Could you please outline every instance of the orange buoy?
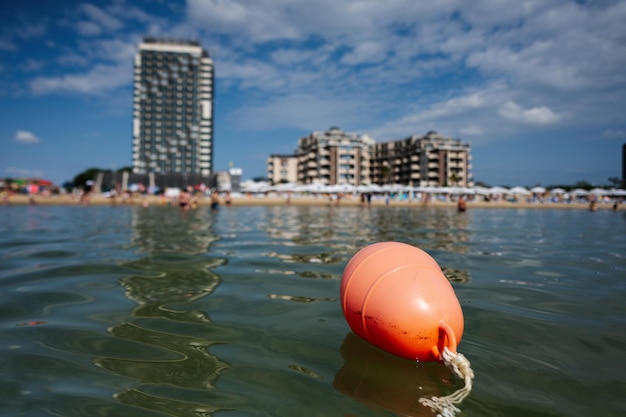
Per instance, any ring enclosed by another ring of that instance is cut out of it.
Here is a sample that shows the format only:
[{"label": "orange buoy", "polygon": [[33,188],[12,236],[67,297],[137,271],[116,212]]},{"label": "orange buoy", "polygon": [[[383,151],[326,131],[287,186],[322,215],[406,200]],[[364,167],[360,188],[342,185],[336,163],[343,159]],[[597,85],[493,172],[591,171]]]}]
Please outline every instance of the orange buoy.
[{"label": "orange buoy", "polygon": [[380,242],[368,246],[356,253],[346,266],[341,279],[340,299],[343,312],[350,327],[354,333],[375,346],[395,355],[412,360],[427,361],[441,360],[441,355],[445,347],[455,354],[462,336],[464,325],[462,309],[451,285],[434,259],[424,251],[408,244],[396,242]]}]

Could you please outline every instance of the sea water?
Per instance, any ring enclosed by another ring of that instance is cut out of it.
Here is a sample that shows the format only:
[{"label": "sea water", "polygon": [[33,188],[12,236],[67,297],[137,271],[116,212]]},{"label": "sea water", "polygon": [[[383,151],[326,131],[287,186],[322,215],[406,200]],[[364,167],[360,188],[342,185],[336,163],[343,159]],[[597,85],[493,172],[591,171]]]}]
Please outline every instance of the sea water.
[{"label": "sea water", "polygon": [[575,210],[471,209],[463,214],[447,208],[400,207],[297,207],[289,206],[204,208],[183,213],[174,207],[94,206],[0,206],[0,416],[432,416],[433,412],[419,403],[421,397],[449,395],[463,384],[444,364],[404,361],[372,347],[349,332],[338,302],[340,277],[347,262],[362,247],[378,241],[403,241],[428,251],[438,262],[455,289],[465,315],[465,331],[458,350],[468,358],[475,375],[472,393],[459,406],[463,416],[614,416],[626,414],[626,222],[625,212]]}]

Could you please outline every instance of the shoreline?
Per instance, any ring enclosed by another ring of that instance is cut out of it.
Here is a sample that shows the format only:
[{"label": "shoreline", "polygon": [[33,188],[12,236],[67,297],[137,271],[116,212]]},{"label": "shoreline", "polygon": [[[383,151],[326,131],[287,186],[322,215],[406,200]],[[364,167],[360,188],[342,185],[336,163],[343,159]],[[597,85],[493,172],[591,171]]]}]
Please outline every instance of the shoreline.
[{"label": "shoreline", "polygon": [[[376,207],[403,207],[422,208],[439,207],[456,208],[456,202],[433,199],[426,204],[423,200],[391,200],[387,203],[386,199],[373,199],[371,204],[363,203],[355,196],[344,196],[339,201],[331,200],[327,197],[301,196],[293,196],[288,200],[287,196],[250,196],[243,195],[231,197],[231,206],[275,206],[288,205],[295,206]],[[167,206],[177,204],[177,202],[161,196],[136,196],[124,198],[119,197],[114,198],[98,195],[90,196],[86,203],[80,201],[80,197],[71,195],[59,196],[42,196],[14,195],[0,200],[0,205],[53,205],[96,206],[111,205]],[[588,202],[532,202],[524,201],[512,202],[505,200],[498,201],[467,201],[467,209],[478,208],[505,209],[561,209],[590,210]],[[209,197],[195,198],[198,208],[212,205]],[[597,202],[596,210],[614,210],[612,203]],[[619,204],[616,211],[626,211],[626,204]],[[220,198],[220,206],[227,206],[223,198]]]}]

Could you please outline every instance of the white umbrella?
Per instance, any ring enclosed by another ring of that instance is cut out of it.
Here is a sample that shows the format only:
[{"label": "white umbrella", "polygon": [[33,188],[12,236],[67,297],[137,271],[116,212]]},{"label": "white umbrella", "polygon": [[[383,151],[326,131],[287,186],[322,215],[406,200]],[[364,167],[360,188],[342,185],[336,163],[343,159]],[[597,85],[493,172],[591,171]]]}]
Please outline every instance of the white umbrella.
[{"label": "white umbrella", "polygon": [[571,194],[575,196],[578,195],[588,195],[589,193],[588,191],[583,189],[578,188],[571,191]]},{"label": "white umbrella", "polygon": [[608,191],[604,189],[600,188],[595,188],[589,191],[590,194],[599,195],[603,196],[608,194]]},{"label": "white umbrella", "polygon": [[518,186],[511,188],[510,191],[513,194],[526,195],[530,195],[531,193],[529,190],[524,187]]},{"label": "white umbrella", "polygon": [[614,196],[626,196],[626,190],[622,189],[612,189],[610,190],[609,190],[608,194]]},{"label": "white umbrella", "polygon": [[564,194],[565,192],[565,190],[561,188],[555,188],[548,191],[552,194]]},{"label": "white umbrella", "polygon": [[266,182],[260,181],[262,182],[247,181],[245,181],[240,184],[240,188],[242,192],[265,192],[269,188],[269,184]]},{"label": "white umbrella", "polygon": [[356,188],[354,185],[345,183],[343,184],[335,184],[325,187],[324,191],[332,193],[349,193],[354,192]]},{"label": "white umbrella", "polygon": [[274,185],[270,187],[269,188],[270,191],[283,192],[292,192],[296,189],[297,185],[294,183],[280,183]]},{"label": "white umbrella", "polygon": [[490,194],[489,188],[477,186],[474,188],[475,193],[481,195],[486,195]]},{"label": "white umbrella", "polygon": [[530,190],[532,193],[541,194],[545,193],[546,191],[545,187],[537,186],[532,188]]},{"label": "white umbrella", "polygon": [[318,183],[313,183],[309,184],[300,184],[295,187],[294,186],[294,191],[297,192],[322,192],[324,187],[322,184]]},{"label": "white umbrella", "polygon": [[382,191],[389,192],[397,192],[404,191],[407,187],[401,184],[397,184],[393,183],[395,184],[383,184],[381,188],[382,188]]},{"label": "white umbrella", "polygon": [[414,188],[413,186],[413,191],[418,192],[432,193],[434,189],[434,187],[424,186],[415,186]]},{"label": "white umbrella", "polygon": [[510,194],[510,190],[506,188],[498,186],[494,186],[494,187],[489,188],[489,193],[492,194]]},{"label": "white umbrella", "polygon": [[376,184],[370,184],[366,186],[367,193],[368,192],[381,192],[382,189],[380,185]]}]

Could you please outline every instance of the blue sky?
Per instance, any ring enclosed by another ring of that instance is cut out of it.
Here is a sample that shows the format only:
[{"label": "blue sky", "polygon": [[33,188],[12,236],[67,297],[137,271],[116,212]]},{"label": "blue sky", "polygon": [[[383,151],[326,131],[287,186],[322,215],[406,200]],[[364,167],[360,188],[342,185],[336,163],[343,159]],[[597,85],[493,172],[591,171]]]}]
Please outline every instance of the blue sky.
[{"label": "blue sky", "polygon": [[26,0],[0,3],[0,177],[39,176],[61,183],[89,167],[118,168],[131,164],[132,61],[139,41],[146,36],[198,39],[209,52],[216,68],[214,169],[227,170],[230,162],[243,169],[245,179],[265,175],[266,157],[272,153],[293,153],[299,137],[337,125],[345,131],[367,134],[379,142],[424,134],[431,130],[471,143],[474,179],[492,185],[537,185],[572,184],[582,179],[598,186],[621,174],[621,148],[626,136],[626,1],[507,0],[446,0],[434,1],[396,0],[228,0],[120,0],[102,1]]}]

